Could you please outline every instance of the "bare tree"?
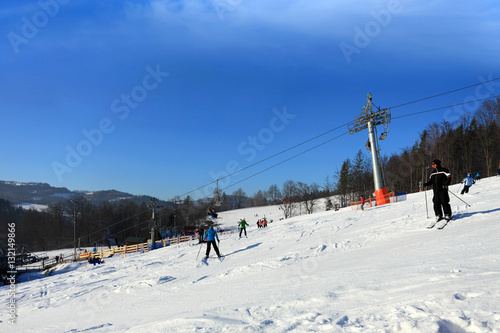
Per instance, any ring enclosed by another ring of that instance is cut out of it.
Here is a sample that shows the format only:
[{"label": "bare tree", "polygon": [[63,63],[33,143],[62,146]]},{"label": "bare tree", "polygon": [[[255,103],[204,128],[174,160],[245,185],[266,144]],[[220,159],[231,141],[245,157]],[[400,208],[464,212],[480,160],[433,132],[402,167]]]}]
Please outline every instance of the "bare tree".
[{"label": "bare tree", "polygon": [[260,190],[256,193],[255,193],[252,199],[253,201],[253,205],[251,206],[264,206],[267,204],[266,193],[261,190]]},{"label": "bare tree", "polygon": [[236,207],[234,208],[239,209],[243,207],[243,205],[244,201],[246,197],[246,193],[244,192],[242,188],[237,189],[239,190],[234,191],[232,195],[233,195],[236,201],[235,200]]},{"label": "bare tree", "polygon": [[476,111],[475,117],[479,125],[478,137],[483,151],[487,176],[490,176],[493,169],[493,159],[496,144],[499,140],[498,127],[497,121],[500,107],[500,98],[494,101],[484,101],[480,108]]},{"label": "bare tree", "polygon": [[323,185],[325,190],[325,195],[327,196],[331,195],[331,194],[334,190],[335,186],[334,182],[331,181],[329,176],[327,174],[325,181]]},{"label": "bare tree", "polygon": [[313,214],[313,208],[319,195],[319,187],[316,183],[310,186],[301,182],[296,183],[297,193],[297,197],[300,202],[299,204],[305,204],[306,214]]},{"label": "bare tree", "polygon": [[279,208],[283,211],[285,219],[289,217],[292,217],[297,204],[297,188],[295,182],[291,180],[287,180],[283,185],[282,192],[283,200]]},{"label": "bare tree", "polygon": [[270,186],[268,191],[266,192],[267,196],[268,203],[273,204],[277,204],[281,202],[282,200],[282,196],[281,192],[279,188],[276,184],[274,184]]}]

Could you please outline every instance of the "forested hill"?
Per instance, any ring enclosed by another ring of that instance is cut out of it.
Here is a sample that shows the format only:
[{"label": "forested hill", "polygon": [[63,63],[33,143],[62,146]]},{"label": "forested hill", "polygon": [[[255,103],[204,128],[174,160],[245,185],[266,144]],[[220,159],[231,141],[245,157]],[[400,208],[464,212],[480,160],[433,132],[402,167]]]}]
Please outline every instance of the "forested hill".
[{"label": "forested hill", "polygon": [[149,201],[150,196],[135,196],[131,194],[114,190],[92,191],[71,191],[64,187],[54,187],[46,183],[38,183],[34,182],[26,183],[11,181],[0,181],[0,197],[9,201],[14,204],[29,203],[44,205],[53,205],[61,201],[65,201],[74,198],[83,197],[90,202],[94,204],[98,204],[103,201],[110,201],[122,199],[128,199],[140,203],[144,201]]}]

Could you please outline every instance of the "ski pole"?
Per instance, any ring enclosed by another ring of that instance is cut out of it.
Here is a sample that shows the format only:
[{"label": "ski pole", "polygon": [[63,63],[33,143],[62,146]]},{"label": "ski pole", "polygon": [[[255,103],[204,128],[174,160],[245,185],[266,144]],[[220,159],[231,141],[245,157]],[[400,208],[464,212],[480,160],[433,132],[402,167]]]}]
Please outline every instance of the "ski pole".
[{"label": "ski pole", "polygon": [[451,193],[458,199],[464,203],[468,206],[471,207],[471,205],[466,202],[452,192],[448,191],[450,193]]},{"label": "ski pole", "polygon": [[196,260],[198,260],[199,252],[200,254],[201,248],[203,243],[200,243],[200,247],[197,255]]},{"label": "ski pole", "polygon": [[425,200],[426,206],[426,210],[427,218],[429,218],[428,211],[428,207],[427,198],[426,191],[424,188]]},{"label": "ski pole", "polygon": [[457,193],[459,193],[462,187],[460,186],[458,189]]}]

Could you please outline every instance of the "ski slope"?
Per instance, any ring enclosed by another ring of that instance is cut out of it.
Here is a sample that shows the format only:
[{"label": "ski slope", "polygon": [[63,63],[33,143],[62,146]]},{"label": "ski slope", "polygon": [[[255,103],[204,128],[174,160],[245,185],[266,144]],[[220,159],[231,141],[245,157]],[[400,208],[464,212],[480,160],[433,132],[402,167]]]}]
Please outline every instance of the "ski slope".
[{"label": "ski slope", "polygon": [[[457,193],[460,185],[451,186],[450,191],[469,203],[470,208],[450,194],[453,213],[459,217],[442,230],[425,228],[433,220],[431,191],[427,192],[429,216],[427,220],[424,192],[409,195],[407,201],[367,209],[363,212],[347,208],[332,212],[320,212],[278,221],[281,216],[277,207],[261,207],[221,213],[220,223],[235,225],[240,218],[245,218],[250,225],[247,238],[238,239],[237,234],[221,236],[220,249],[226,256],[225,260],[209,259],[206,264],[196,259],[200,246],[193,243],[185,243],[148,252],[108,258],[103,265],[70,264],[51,275],[16,285],[15,301],[17,317],[15,326],[8,324],[8,286],[0,288],[0,332],[314,332],[418,332],[427,333],[500,332],[500,178],[481,179],[464,197]],[[275,221],[265,229],[256,229],[255,221],[264,216]]]}]

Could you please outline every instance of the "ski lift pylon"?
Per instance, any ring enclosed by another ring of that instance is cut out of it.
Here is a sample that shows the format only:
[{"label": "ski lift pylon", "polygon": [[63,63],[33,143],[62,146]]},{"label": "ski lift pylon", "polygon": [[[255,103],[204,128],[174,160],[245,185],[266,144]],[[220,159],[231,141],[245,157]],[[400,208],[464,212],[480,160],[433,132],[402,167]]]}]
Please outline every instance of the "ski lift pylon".
[{"label": "ski lift pylon", "polygon": [[214,199],[213,197],[212,204],[215,206],[221,206],[223,201],[220,195],[219,189],[218,186],[218,178],[216,182],[216,187],[214,191]]}]

